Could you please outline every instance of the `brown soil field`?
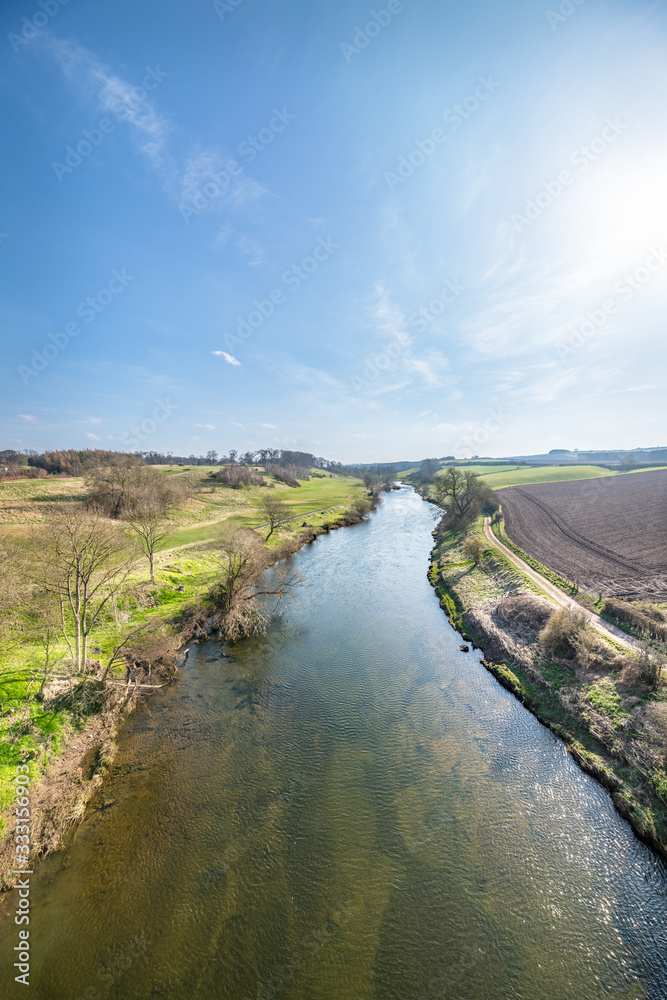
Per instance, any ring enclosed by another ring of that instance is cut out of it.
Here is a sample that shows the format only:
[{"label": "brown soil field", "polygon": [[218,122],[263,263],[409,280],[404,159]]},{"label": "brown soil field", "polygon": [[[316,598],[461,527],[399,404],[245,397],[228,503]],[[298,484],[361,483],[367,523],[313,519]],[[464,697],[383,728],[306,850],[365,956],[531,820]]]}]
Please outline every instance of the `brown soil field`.
[{"label": "brown soil field", "polygon": [[582,588],[605,595],[641,599],[667,600],[667,470],[588,480],[568,481],[507,488],[499,492],[508,536],[524,551],[565,578],[578,582]]}]

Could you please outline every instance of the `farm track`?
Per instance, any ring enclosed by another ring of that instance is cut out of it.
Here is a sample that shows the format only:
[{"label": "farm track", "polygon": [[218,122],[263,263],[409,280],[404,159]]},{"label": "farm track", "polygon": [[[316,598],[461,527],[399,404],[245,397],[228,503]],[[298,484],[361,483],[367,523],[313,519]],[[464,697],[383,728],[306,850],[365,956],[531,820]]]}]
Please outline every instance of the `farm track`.
[{"label": "farm track", "polygon": [[585,614],[591,625],[607,639],[611,639],[634,652],[638,651],[639,645],[629,638],[625,632],[610,623],[606,622],[598,615],[585,608],[535,570],[500,541],[492,532],[489,518],[485,516],[483,528],[485,538],[517,568],[533,582],[537,584],[549,597],[562,607],[579,611]]}]

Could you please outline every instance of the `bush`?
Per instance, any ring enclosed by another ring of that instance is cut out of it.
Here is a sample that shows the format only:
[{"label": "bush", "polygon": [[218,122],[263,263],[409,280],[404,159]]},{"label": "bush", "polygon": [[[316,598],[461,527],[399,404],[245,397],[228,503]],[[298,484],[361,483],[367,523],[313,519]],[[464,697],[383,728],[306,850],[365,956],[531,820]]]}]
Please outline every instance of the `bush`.
[{"label": "bush", "polygon": [[368,514],[371,510],[371,501],[365,497],[357,497],[353,500],[352,507],[352,511],[362,517]]},{"label": "bush", "polygon": [[310,478],[310,469],[304,468],[293,465],[279,466],[268,462],[264,467],[265,473],[273,476],[276,480],[285,484],[291,487],[300,487],[298,479],[307,480]]},{"label": "bush", "polygon": [[578,658],[590,643],[590,635],[592,631],[584,612],[575,609],[565,608],[559,608],[553,612],[547,624],[540,634],[541,643],[546,652],[556,656],[560,656],[571,659]]},{"label": "bush", "polygon": [[605,599],[602,612],[619,622],[630,626],[640,634],[654,639],[667,640],[667,626],[664,614],[658,606],[649,604],[637,605],[617,600]]},{"label": "bush", "polygon": [[638,684],[647,688],[656,689],[660,686],[662,671],[667,661],[667,652],[665,643],[653,642],[645,642],[637,658],[633,661],[627,672],[631,674],[633,680]]},{"label": "bush", "polygon": [[236,488],[264,485],[264,480],[260,474],[248,467],[234,463],[222,467],[219,471],[215,473],[215,478],[224,485]]},{"label": "bush", "polygon": [[470,536],[465,539],[462,546],[462,550],[463,554],[466,559],[473,560],[475,565],[479,563],[483,557],[485,549],[484,541],[477,536]]}]

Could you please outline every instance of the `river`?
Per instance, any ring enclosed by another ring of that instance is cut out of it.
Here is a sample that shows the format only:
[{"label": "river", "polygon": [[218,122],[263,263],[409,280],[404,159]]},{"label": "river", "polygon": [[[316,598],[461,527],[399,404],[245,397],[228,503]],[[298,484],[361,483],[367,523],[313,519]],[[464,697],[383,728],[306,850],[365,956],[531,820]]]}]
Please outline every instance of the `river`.
[{"label": "river", "polygon": [[[210,1000],[641,1000],[667,997],[667,870],[614,811],[608,794],[574,764],[562,744],[486,673],[476,652],[464,653],[426,578],[435,511],[406,487],[389,495],[367,522],[322,537],[293,557],[306,582],[298,600],[264,637],[237,645],[229,656],[218,642],[193,646],[177,684],[159,693],[123,725],[117,758],[96,804],[62,850],[38,866],[31,882],[31,995],[39,1000]],[[3,999],[29,995],[9,971],[19,930],[7,919],[0,928]]]}]

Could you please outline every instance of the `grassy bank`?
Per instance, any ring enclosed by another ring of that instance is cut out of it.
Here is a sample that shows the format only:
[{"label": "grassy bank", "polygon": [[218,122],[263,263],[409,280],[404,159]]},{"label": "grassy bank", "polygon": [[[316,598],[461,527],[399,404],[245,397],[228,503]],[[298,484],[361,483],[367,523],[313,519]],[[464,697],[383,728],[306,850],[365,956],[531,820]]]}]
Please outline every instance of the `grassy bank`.
[{"label": "grassy bank", "polygon": [[[62,788],[37,797],[33,814],[32,844],[38,854],[56,845],[59,832],[78,816],[113,753],[114,724],[128,706],[128,694],[151,693],[151,687],[127,691],[125,663],[120,655],[103,683],[100,679],[122,635],[152,619],[173,648],[192,637],[188,616],[220,578],[215,535],[225,525],[259,526],[264,519],[258,509],[260,488],[236,490],[207,482],[207,470],[198,468],[193,498],[156,558],[155,585],[150,582],[148,561],[139,559],[121,592],[92,634],[89,650],[90,660],[86,677],[72,674],[68,647],[62,638],[50,650],[51,669],[43,697],[39,694],[44,672],[44,647],[26,641],[0,653],[0,841],[7,843],[12,824],[10,811],[17,763],[28,763],[33,790],[57,775]],[[347,477],[329,476],[306,481],[299,489],[278,485],[274,488],[295,515],[272,535],[269,548],[295,544],[305,521],[316,534],[343,524],[353,499],[363,493],[361,481]],[[45,519],[55,503],[83,501],[79,481],[43,480],[0,484],[0,506],[6,526],[20,535]],[[206,523],[196,523],[196,517],[205,518]]]},{"label": "grassy bank", "polygon": [[[630,821],[639,836],[667,858],[667,691],[664,681],[656,691],[639,682],[627,657],[619,657],[611,646],[586,662],[546,654],[539,635],[554,608],[531,582],[489,546],[478,565],[463,559],[462,546],[465,536],[454,531],[437,535],[429,575],[451,624],[484,652],[483,663],[492,674],[564,742],[575,760],[610,791],[617,810]],[[468,532],[481,535],[481,518]]]}]

